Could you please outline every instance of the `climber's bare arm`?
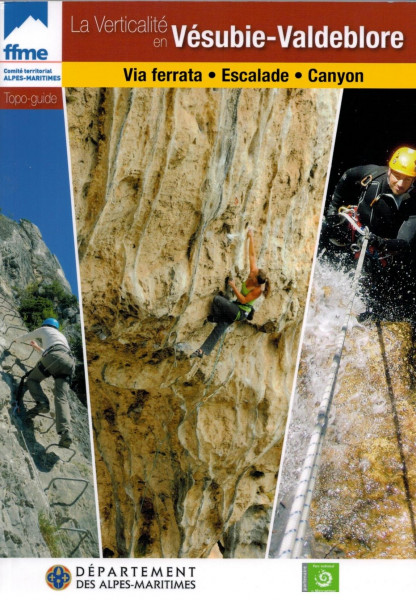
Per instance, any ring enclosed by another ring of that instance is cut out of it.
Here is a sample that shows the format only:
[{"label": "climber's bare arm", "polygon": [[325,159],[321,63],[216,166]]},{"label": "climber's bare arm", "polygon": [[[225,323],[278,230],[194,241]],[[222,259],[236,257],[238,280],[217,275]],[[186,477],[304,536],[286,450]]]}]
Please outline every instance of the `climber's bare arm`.
[{"label": "climber's bare arm", "polygon": [[249,243],[248,249],[249,257],[250,273],[249,277],[257,277],[258,271],[254,246],[254,242],[253,233],[251,229],[248,229],[247,236]]},{"label": "climber's bare arm", "polygon": [[36,341],[32,340],[30,343],[31,346],[40,353],[44,353],[42,352],[44,351],[42,347],[38,345]]},{"label": "climber's bare arm", "polygon": [[251,301],[257,299],[261,295],[262,291],[260,286],[253,289],[245,296],[239,291],[235,284],[234,280],[228,280],[228,284],[232,289],[238,300],[241,304],[245,304]]}]

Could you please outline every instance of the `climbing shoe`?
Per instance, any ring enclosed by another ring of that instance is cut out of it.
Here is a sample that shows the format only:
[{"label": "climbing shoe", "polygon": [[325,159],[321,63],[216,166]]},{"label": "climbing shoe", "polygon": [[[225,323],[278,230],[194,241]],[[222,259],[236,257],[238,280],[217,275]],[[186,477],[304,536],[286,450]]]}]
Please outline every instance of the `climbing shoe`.
[{"label": "climbing shoe", "polygon": [[33,408],[28,411],[27,411],[26,415],[25,415],[27,419],[30,419],[40,414],[45,414],[49,412],[50,408],[49,404],[45,403],[37,403]]},{"label": "climbing shoe", "polygon": [[69,448],[71,445],[73,440],[71,435],[69,431],[65,430],[61,435],[59,443],[59,446],[65,448]]},{"label": "climbing shoe", "polygon": [[200,349],[199,349],[195,351],[189,356],[192,358],[199,357],[197,358],[202,358],[204,356],[204,352]]}]

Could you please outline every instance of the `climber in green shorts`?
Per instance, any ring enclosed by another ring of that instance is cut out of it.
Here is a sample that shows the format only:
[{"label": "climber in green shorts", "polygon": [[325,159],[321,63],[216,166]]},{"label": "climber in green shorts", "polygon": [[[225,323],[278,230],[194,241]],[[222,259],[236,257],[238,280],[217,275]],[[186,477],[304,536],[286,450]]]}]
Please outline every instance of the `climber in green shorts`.
[{"label": "climber in green shorts", "polygon": [[191,357],[202,357],[210,354],[217,343],[230,324],[235,321],[252,320],[253,302],[263,294],[267,298],[270,288],[269,281],[263,270],[258,268],[255,255],[253,234],[251,229],[249,229],[247,235],[249,242],[248,251],[250,268],[250,272],[248,277],[239,290],[232,279],[228,281],[228,285],[233,291],[237,299],[232,301],[219,294],[214,297],[208,321],[218,324],[216,326],[200,348],[191,354]]}]

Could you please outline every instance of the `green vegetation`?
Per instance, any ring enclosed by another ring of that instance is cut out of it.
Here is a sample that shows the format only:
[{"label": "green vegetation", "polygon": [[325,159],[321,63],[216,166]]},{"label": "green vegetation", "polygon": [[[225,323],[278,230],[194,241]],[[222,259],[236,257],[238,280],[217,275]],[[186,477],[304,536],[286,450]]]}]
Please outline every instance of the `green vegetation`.
[{"label": "green vegetation", "polygon": [[57,526],[53,523],[47,513],[41,512],[38,516],[38,522],[40,531],[43,538],[50,551],[51,557],[58,557],[62,554],[59,547],[59,535]]},{"label": "green vegetation", "polygon": [[25,323],[30,329],[34,329],[40,327],[43,321],[47,318],[52,317],[57,318],[53,303],[49,299],[41,297],[31,296],[30,293],[25,292],[25,294],[21,299],[19,311]]},{"label": "green vegetation", "polygon": [[73,307],[78,308],[78,302],[76,296],[66,292],[58,281],[54,281],[50,284],[45,284],[35,283],[31,284],[23,291],[19,295],[19,311],[25,323],[29,329],[34,329],[41,326],[42,322],[47,318],[52,317],[61,320],[65,309]]}]

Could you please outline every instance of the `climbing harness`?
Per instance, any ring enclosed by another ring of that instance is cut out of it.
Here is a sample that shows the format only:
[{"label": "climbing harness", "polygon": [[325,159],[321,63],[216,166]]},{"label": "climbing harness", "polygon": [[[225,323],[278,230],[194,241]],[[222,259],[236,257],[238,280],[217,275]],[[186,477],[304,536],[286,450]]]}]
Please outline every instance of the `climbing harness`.
[{"label": "climbing harness", "polygon": [[347,330],[362,270],[368,242],[369,232],[367,228],[363,230],[359,230],[363,236],[363,241],[359,259],[352,284],[350,298],[343,325],[336,341],[336,350],[334,354],[326,387],[320,404],[304,462],[280,549],[279,558],[300,558],[302,555],[309,512],[319,468],[319,464],[331,406],[333,398]]},{"label": "climbing harness", "polygon": [[[362,250],[362,240],[365,232],[365,228],[360,222],[358,214],[358,206],[340,206],[338,215],[347,221],[350,233],[352,242],[350,246],[351,251],[354,253],[354,258],[358,260],[360,253]],[[368,256],[379,261],[382,267],[387,266],[387,260],[390,255],[386,253],[382,255],[372,246],[368,245],[365,251]],[[376,197],[373,202],[377,201],[379,197]]]},{"label": "climbing harness", "polygon": [[[74,368],[71,373],[72,374],[55,374],[51,373],[47,367],[45,367],[41,361],[39,361],[36,366],[45,378],[52,377],[56,380],[57,379],[61,379],[68,382],[70,384],[71,384],[74,373]],[[52,364],[52,365],[58,361],[56,359]]]},{"label": "climbing harness", "polygon": [[14,415],[20,413],[23,407],[23,398],[25,390],[24,388],[25,384],[25,380],[30,373],[32,371],[29,371],[23,375],[21,379],[17,390],[15,400],[13,404],[12,402],[12,410]]}]

